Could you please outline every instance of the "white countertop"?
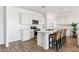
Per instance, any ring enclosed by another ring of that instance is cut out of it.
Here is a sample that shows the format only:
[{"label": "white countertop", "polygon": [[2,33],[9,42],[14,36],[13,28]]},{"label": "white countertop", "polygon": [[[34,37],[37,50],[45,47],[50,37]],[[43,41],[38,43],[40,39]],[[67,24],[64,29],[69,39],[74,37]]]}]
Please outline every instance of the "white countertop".
[{"label": "white countertop", "polygon": [[35,31],[32,29],[21,29],[21,31]]},{"label": "white countertop", "polygon": [[37,32],[46,33],[50,33],[58,31],[53,29],[51,30],[41,30]]}]

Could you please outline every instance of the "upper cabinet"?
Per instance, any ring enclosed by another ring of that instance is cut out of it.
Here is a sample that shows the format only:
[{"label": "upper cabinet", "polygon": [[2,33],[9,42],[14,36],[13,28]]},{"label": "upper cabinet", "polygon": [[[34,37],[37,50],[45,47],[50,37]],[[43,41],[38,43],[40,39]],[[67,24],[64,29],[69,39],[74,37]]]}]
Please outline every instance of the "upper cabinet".
[{"label": "upper cabinet", "polygon": [[40,18],[40,24],[44,25],[44,17],[42,15]]},{"label": "upper cabinet", "polygon": [[25,13],[20,13],[20,23],[26,25],[33,25],[33,20],[39,21],[37,22],[39,23],[35,25],[38,25],[44,24],[44,17],[40,15],[37,15]]},{"label": "upper cabinet", "polygon": [[31,24],[31,15],[29,14],[22,13],[21,16],[21,24]]}]

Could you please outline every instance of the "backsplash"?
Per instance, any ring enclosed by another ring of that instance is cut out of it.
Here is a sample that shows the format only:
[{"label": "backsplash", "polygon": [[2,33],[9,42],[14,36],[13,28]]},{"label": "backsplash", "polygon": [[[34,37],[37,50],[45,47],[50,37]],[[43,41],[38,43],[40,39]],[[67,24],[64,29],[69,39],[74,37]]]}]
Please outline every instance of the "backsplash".
[{"label": "backsplash", "polygon": [[72,25],[70,24],[56,24],[57,26],[61,26],[70,27]]}]

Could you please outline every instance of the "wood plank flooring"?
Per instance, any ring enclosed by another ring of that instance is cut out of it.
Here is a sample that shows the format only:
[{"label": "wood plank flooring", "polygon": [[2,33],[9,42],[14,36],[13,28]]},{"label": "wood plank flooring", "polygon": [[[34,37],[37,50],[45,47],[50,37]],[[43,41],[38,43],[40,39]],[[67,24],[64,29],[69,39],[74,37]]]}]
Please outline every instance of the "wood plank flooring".
[{"label": "wood plank flooring", "polygon": [[[42,47],[38,46],[37,47],[36,40],[35,39],[31,39],[33,40],[23,42],[21,41],[14,42],[9,44],[11,45],[7,48],[4,47],[4,45],[0,45],[0,52],[56,52],[56,49],[55,48],[51,48],[47,50],[44,50]],[[79,52],[79,47],[77,47],[77,39],[72,38],[68,38],[67,41],[67,46],[65,46],[61,49],[58,51],[63,52]]]}]

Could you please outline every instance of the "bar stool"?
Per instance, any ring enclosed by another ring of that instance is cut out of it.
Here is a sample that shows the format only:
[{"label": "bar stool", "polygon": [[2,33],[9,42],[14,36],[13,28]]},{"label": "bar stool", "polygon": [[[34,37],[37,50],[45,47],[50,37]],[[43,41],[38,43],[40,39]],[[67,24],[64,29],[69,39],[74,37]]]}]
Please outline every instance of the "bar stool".
[{"label": "bar stool", "polygon": [[[61,39],[60,41],[61,37],[61,30],[58,30],[57,33],[50,35],[49,36],[49,46],[50,48],[50,44],[55,45],[56,49],[57,52],[58,50],[60,45]],[[50,41],[50,38],[52,38],[52,41]],[[51,42],[53,43],[50,43]]]},{"label": "bar stool", "polygon": [[63,45],[67,44],[67,39],[66,35],[67,29],[64,29],[63,40]]},{"label": "bar stool", "polygon": [[55,40],[55,38],[57,34],[57,32],[54,33],[49,35],[49,49],[51,47],[50,45],[51,43],[53,47],[54,46]]}]

